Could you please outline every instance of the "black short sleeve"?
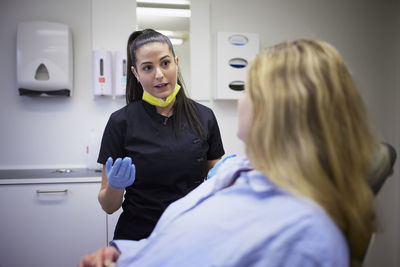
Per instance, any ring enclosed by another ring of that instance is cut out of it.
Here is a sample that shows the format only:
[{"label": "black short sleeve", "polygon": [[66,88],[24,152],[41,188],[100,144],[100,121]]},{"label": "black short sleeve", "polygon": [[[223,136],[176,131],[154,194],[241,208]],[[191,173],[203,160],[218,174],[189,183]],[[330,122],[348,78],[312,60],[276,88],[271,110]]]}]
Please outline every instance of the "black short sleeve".
[{"label": "black short sleeve", "polygon": [[210,109],[210,113],[209,127],[208,125],[209,131],[208,143],[209,145],[209,150],[207,154],[207,159],[209,160],[213,160],[217,159],[221,157],[225,154],[218,124],[214,114]]},{"label": "black short sleeve", "polygon": [[110,117],[105,128],[102,139],[101,144],[99,155],[97,162],[101,164],[105,164],[108,158],[108,157],[112,157],[114,160],[119,157],[124,157],[124,143],[126,131],[126,119],[122,116],[126,109],[123,109],[113,113]]}]

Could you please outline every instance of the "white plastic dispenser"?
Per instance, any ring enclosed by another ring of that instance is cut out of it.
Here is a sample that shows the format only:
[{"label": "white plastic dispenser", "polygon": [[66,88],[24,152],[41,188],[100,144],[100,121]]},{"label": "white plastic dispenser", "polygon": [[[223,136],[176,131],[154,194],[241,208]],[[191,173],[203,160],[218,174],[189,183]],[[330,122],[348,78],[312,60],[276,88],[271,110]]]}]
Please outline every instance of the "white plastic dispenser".
[{"label": "white plastic dispenser", "polygon": [[126,52],[120,51],[116,51],[114,54],[114,66],[115,76],[113,80],[114,82],[115,95],[118,96],[124,96],[126,92],[127,71],[127,59]]},{"label": "white plastic dispenser", "polygon": [[247,66],[259,51],[259,34],[254,33],[218,32],[216,38],[216,89],[214,95],[214,99],[238,99],[242,94],[246,78],[247,70]]},{"label": "white plastic dispenser", "polygon": [[93,51],[93,73],[94,95],[97,96],[107,95],[110,96],[112,95],[112,62],[111,51],[100,49],[102,50],[97,50]]},{"label": "white plastic dispenser", "polygon": [[34,21],[30,22],[23,22],[18,25],[17,36],[17,84],[20,95],[45,96],[59,95],[68,96],[72,95],[73,83],[73,51],[72,34],[68,26],[63,24],[43,21]]}]

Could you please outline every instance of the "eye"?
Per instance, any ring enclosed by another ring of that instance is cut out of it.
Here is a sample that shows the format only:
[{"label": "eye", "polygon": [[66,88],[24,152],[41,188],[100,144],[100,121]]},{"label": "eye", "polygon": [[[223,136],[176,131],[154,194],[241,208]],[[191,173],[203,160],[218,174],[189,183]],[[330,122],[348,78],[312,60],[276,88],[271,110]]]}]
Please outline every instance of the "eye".
[{"label": "eye", "polygon": [[141,69],[144,71],[148,71],[152,69],[152,66],[150,65],[144,65],[144,67],[143,65]]},{"label": "eye", "polygon": [[164,66],[164,67],[169,65],[170,64],[170,60],[166,60],[162,62],[161,65]]}]

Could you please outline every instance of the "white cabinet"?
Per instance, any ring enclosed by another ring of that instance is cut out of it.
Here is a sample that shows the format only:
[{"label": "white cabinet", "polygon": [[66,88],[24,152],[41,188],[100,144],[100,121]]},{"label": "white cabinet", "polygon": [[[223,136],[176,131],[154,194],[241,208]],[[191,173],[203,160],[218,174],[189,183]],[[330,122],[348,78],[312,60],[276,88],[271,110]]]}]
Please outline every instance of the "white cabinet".
[{"label": "white cabinet", "polygon": [[106,245],[106,239],[107,225],[106,214],[101,208],[97,198],[100,186],[100,182],[50,183],[0,185],[0,266],[4,267],[23,266],[60,267],[65,266],[76,266],[79,260],[84,254],[93,252]]},{"label": "white cabinet", "polygon": [[119,217],[122,212],[122,206],[121,208],[112,214],[111,215],[107,215],[107,241],[108,243],[113,240],[114,233],[116,224],[117,224]]}]

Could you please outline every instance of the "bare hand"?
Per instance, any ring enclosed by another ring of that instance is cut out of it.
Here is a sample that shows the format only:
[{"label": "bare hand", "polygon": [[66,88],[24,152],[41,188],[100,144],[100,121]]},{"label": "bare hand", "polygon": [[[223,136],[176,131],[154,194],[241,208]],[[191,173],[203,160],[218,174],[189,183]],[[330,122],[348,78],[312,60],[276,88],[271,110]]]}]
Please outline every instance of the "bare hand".
[{"label": "bare hand", "polygon": [[116,266],[116,262],[119,256],[120,256],[120,252],[114,247],[113,246],[110,246],[102,248],[91,254],[88,254],[82,257],[78,265],[78,267],[105,267],[103,266],[111,267]]}]

